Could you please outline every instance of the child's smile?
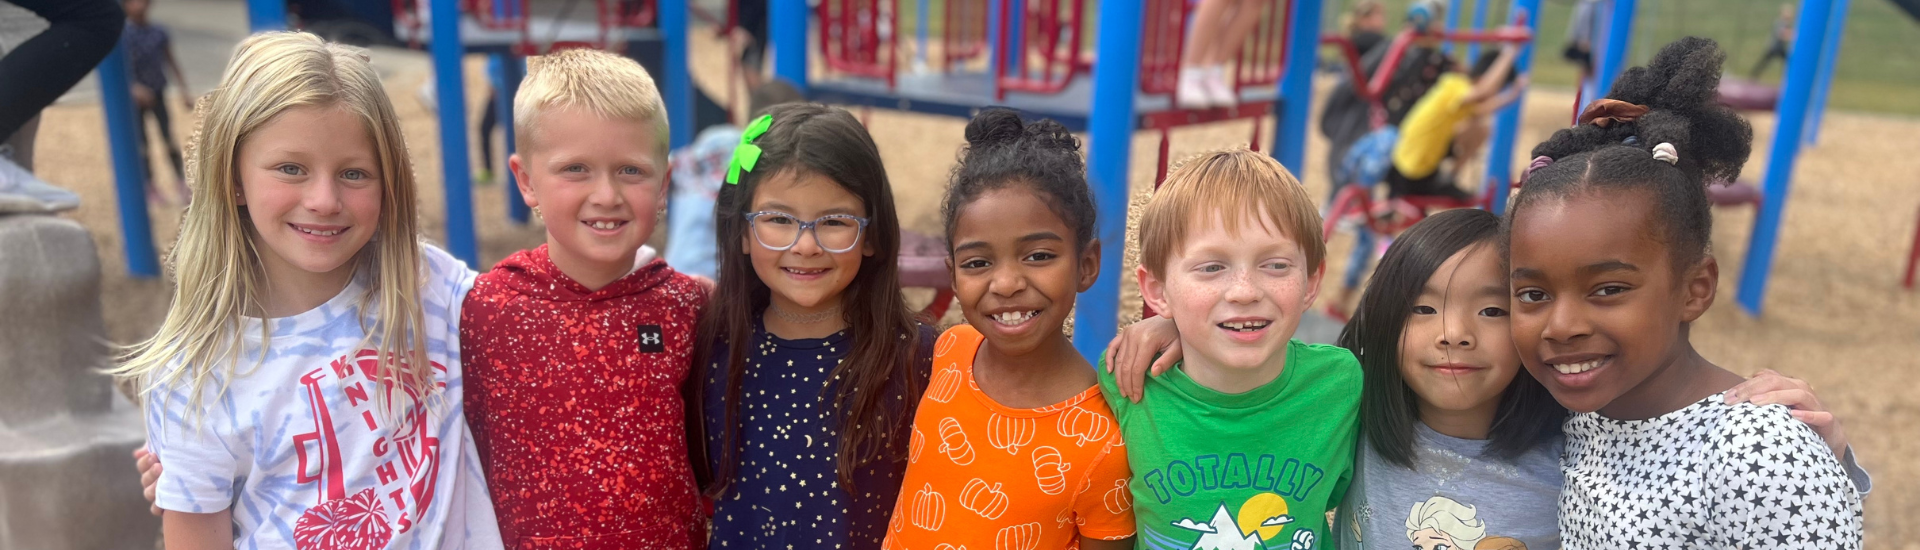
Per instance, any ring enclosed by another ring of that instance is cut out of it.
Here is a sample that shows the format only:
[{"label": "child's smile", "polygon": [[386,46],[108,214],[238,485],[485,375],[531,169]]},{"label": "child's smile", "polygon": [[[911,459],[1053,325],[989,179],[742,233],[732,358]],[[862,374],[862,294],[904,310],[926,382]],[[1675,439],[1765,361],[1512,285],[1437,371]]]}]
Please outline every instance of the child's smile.
[{"label": "child's smile", "polygon": [[1648,195],[1638,193],[1622,196],[1575,195],[1556,201],[1540,202],[1514,221],[1511,248],[1513,302],[1512,335],[1523,362],[1565,407],[1577,412],[1599,412],[1618,419],[1644,418],[1679,407],[1666,398],[1692,383],[1684,376],[1669,381],[1685,348],[1685,324],[1697,318],[1712,302],[1712,278],[1702,277],[1712,265],[1711,258],[1682,272],[1674,268],[1674,256],[1659,234]]},{"label": "child's smile", "polygon": [[1519,372],[1520,366],[1511,341],[1508,315],[1509,295],[1497,248],[1490,245],[1476,245],[1457,252],[1435,270],[1414,302],[1402,333],[1399,351],[1401,377],[1417,396],[1422,415],[1430,425],[1448,413],[1479,413],[1486,420],[1471,431],[1483,431],[1491,422],[1502,395]]},{"label": "child's smile", "polygon": [[955,291],[970,324],[983,333],[996,352],[1017,356],[1039,349],[1048,337],[1063,340],[1060,332],[1077,294],[1091,285],[1097,273],[1097,253],[1081,253],[1071,240],[1076,233],[1036,193],[1024,187],[1014,186],[985,192],[962,209],[954,227],[952,261]]},{"label": "child's smile", "polygon": [[[1272,225],[1268,216],[1245,214],[1237,221],[1237,235],[1219,219],[1193,221],[1185,243],[1176,254],[1170,256],[1165,278],[1154,277],[1149,270],[1141,269],[1143,297],[1181,328],[1181,340],[1189,364],[1189,373],[1208,386],[1220,391],[1245,391],[1277,376],[1285,361],[1284,350],[1318,291],[1319,270],[1308,271],[1304,249]],[[1242,379],[1237,382],[1226,382],[1226,378]]]}]

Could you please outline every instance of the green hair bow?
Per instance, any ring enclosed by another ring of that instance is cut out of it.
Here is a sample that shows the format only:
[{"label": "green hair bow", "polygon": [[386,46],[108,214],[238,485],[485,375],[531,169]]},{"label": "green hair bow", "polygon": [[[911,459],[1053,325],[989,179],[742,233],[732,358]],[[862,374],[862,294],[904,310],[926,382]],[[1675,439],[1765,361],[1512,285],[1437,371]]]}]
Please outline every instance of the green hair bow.
[{"label": "green hair bow", "polygon": [[745,171],[753,171],[762,153],[762,148],[751,143],[765,133],[770,127],[773,121],[771,115],[762,115],[744,129],[740,143],[736,147],[732,156],[725,181],[729,184],[737,184],[741,173]]}]

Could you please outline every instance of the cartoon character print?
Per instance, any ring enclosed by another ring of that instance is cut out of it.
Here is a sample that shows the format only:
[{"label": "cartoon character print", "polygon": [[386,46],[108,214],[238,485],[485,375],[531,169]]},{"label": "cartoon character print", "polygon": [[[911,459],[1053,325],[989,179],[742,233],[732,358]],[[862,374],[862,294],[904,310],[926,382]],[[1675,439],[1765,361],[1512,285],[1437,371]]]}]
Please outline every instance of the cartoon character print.
[{"label": "cartoon character print", "polygon": [[1414,504],[1405,525],[1407,538],[1415,550],[1527,550],[1524,542],[1514,538],[1488,535],[1486,522],[1478,517],[1476,507],[1464,504],[1444,496],[1434,496],[1423,502]]},{"label": "cartoon character print", "polygon": [[[377,350],[361,350],[352,357],[342,357],[299,378],[314,422],[311,432],[296,434],[290,439],[300,465],[295,483],[319,485],[318,501],[295,521],[295,545],[301,550],[355,550],[384,547],[395,534],[408,532],[433,503],[439,463],[439,440],[428,431],[430,421],[420,397],[412,388],[396,394],[398,419],[385,414],[375,387],[385,383]],[[396,422],[372,447],[371,452],[381,464],[375,468],[377,487],[367,487],[349,495],[339,431],[343,429],[381,433],[383,427]],[[329,402],[326,388],[341,387],[347,402]],[[430,366],[438,373],[446,373],[446,367],[434,361]],[[335,413],[353,415],[336,424]]]}]

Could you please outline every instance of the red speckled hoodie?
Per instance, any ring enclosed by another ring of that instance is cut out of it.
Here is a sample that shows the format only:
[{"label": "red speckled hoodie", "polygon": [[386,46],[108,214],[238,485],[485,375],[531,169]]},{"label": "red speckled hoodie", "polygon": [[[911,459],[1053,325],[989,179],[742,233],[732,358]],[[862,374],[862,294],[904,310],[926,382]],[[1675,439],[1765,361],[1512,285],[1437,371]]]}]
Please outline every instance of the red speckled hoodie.
[{"label": "red speckled hoodie", "polygon": [[544,246],[514,254],[480,277],[466,299],[461,316],[461,350],[466,369],[464,403],[508,549],[696,548],[704,545],[687,446],[681,386],[690,369],[695,323],[708,294],[699,284],[657,259],[599,290],[590,291],[558,270]]}]

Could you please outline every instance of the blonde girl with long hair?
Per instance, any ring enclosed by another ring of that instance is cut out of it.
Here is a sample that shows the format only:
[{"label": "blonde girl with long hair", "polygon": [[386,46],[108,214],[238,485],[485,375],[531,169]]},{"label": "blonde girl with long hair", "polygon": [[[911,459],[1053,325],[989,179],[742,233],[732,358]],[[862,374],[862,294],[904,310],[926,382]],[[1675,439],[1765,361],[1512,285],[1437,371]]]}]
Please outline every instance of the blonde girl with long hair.
[{"label": "blonde girl with long hair", "polygon": [[150,451],[165,465],[153,490],[169,548],[498,548],[498,530],[462,410],[457,311],[473,280],[473,272],[443,251],[419,242],[413,176],[395,113],[364,50],[326,43],[306,33],[264,33],[240,43],[217,89],[201,103],[187,173],[195,199],[185,214],[171,260],[176,285],[172,307],[156,336],[130,347],[114,374],[136,383],[145,406]]}]

